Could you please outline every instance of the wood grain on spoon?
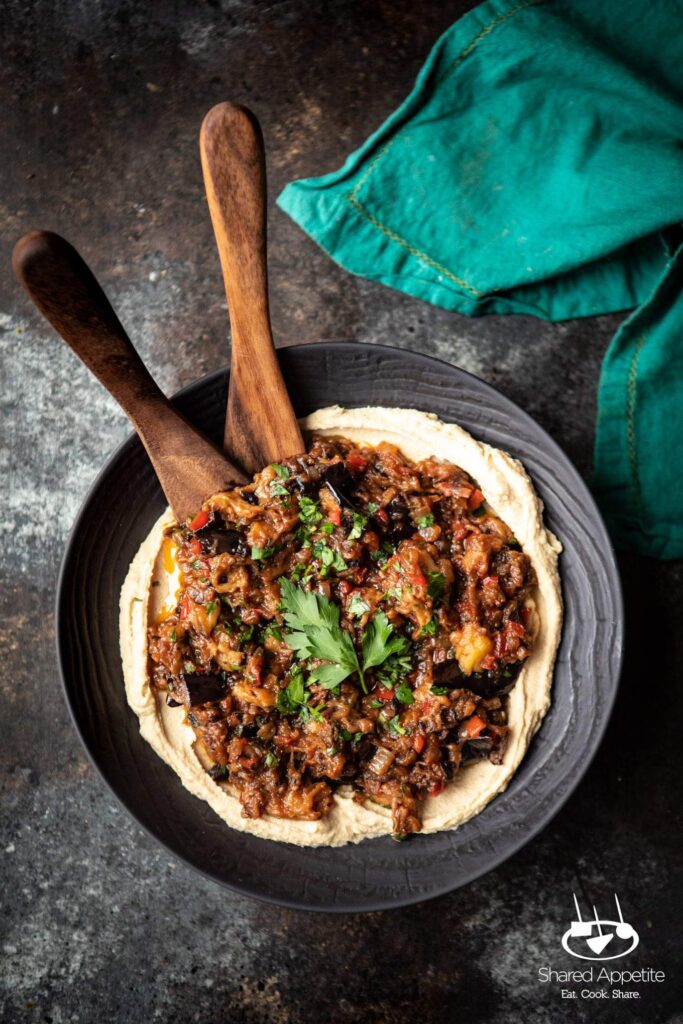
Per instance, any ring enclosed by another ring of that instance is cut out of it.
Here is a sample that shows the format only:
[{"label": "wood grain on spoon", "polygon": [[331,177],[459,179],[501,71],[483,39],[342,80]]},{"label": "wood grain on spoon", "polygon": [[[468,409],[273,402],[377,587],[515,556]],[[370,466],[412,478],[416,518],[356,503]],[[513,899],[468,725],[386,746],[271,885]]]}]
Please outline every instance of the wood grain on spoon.
[{"label": "wood grain on spoon", "polygon": [[75,249],[59,235],[45,231],[32,231],[20,239],[14,248],[13,265],[16,275],[39,310],[121,406],[129,417],[148,453],[170,506],[180,524],[197,512],[208,497],[228,486],[246,482],[246,477],[229,460],[172,406],[147,371],[95,277]]},{"label": "wood grain on spoon", "polygon": [[222,269],[231,323],[232,349],[231,370],[224,447],[251,475],[267,464],[304,452],[305,446],[281,372],[274,346],[269,314],[266,247],[266,182],[264,147],[259,125],[253,114],[245,108],[223,102],[211,109],[205,117],[200,131],[200,151],[206,191]]}]

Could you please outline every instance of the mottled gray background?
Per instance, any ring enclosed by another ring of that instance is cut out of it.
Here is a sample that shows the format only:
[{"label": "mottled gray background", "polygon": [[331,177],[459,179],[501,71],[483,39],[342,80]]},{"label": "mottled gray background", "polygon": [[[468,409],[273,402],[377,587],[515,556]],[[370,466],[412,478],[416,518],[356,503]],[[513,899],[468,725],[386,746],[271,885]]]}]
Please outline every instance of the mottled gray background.
[{"label": "mottled gray background", "polygon": [[[58,565],[70,522],[105,457],[129,432],[123,416],[30,307],[8,271],[11,244],[28,227],[49,227],[69,236],[92,264],[158,380],[170,392],[227,361],[226,309],[201,180],[196,138],[202,114],[215,102],[228,97],[252,105],[264,126],[272,197],[290,178],[333,170],[404,97],[433,40],[469,3],[397,0],[317,3],[304,0],[125,3],[114,0],[4,0],[2,5],[0,144],[2,223],[0,326],[2,345],[2,626],[1,1013],[7,1022],[191,1021],[278,1022],[452,1022],[681,1022],[680,952],[683,947],[681,864],[681,565],[622,558],[628,621],[626,669],[616,712],[601,751],[574,797],[542,835],[499,870],[449,897],[411,909],[367,916],[313,916],[257,904],[222,891],[173,861],[117,806],[83,754],[62,699],[55,668],[52,604]],[[618,317],[552,325],[521,317],[468,321],[341,272],[274,206],[270,222],[273,316],[278,345],[337,338],[389,343],[439,356],[486,378],[528,409],[568,452],[583,473],[589,474],[599,364]],[[653,966],[668,972],[665,984],[639,986],[639,1001],[572,1004],[560,998],[559,986],[539,983],[538,967],[576,967],[559,947],[574,888],[586,901],[607,904],[616,888],[642,942],[625,967]]]}]

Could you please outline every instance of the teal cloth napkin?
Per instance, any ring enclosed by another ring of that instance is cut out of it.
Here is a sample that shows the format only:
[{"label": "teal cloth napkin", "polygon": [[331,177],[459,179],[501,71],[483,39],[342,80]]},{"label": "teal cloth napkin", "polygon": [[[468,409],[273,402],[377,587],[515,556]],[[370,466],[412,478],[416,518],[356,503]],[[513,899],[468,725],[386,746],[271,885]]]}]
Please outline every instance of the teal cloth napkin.
[{"label": "teal cloth napkin", "polygon": [[555,320],[636,308],[613,339],[601,371],[593,485],[617,546],[664,558],[683,557],[683,256],[676,249],[677,230],[683,218],[683,8],[673,0],[645,3],[637,0],[524,0],[514,4],[489,0],[455,23],[436,43],[407,99],[337,172],[288,184],[277,202],[345,269],[461,314],[524,313]]}]

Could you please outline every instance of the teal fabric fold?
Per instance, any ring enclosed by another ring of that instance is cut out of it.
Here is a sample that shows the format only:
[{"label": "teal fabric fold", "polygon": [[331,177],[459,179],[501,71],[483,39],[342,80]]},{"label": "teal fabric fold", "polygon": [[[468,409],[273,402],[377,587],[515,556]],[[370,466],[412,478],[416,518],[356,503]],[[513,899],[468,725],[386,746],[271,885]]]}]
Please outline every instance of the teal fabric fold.
[{"label": "teal fabric fold", "polygon": [[[670,231],[683,220],[683,38],[680,6],[672,0],[643,4],[638,0],[522,0],[514,4],[489,0],[455,23],[436,43],[407,99],[337,172],[288,184],[277,202],[345,269],[462,314],[525,313],[553,320],[638,308],[647,317],[648,347],[638,350],[635,393],[631,387],[633,354],[639,343],[628,320],[612,343],[601,374],[594,483],[617,545],[662,557],[683,556],[683,454],[671,456],[672,445],[654,410],[683,404],[683,373],[663,375],[651,350],[658,351],[663,365],[678,366],[683,312],[674,300],[679,261],[671,255]],[[640,458],[651,464],[655,450],[669,452],[659,460],[659,481],[673,497],[664,507],[650,494],[657,474],[642,470],[634,475],[632,435]]]}]

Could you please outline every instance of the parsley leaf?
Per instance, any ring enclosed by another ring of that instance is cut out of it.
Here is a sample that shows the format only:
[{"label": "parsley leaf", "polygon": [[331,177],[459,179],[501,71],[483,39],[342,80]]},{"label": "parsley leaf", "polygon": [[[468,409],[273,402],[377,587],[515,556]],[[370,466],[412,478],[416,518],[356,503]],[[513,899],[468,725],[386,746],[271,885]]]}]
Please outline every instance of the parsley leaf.
[{"label": "parsley leaf", "polygon": [[436,634],[437,630],[437,620],[433,615],[428,622],[422,627],[420,631],[419,636],[432,636]]},{"label": "parsley leaf", "polygon": [[417,524],[419,528],[426,528],[430,527],[434,525],[435,519],[434,515],[430,513],[417,519]]},{"label": "parsley leaf", "polygon": [[273,469],[279,478],[283,479],[287,479],[292,475],[288,467],[275,463],[277,464],[272,464],[271,468]]},{"label": "parsley leaf", "polygon": [[362,640],[363,662],[363,670],[380,665],[391,655],[396,653],[405,654],[409,647],[409,642],[405,637],[395,634],[393,628],[384,612],[378,612],[369,623]]},{"label": "parsley leaf", "polygon": [[318,666],[311,674],[311,678],[326,688],[333,689],[344,679],[355,672],[359,673],[363,690],[367,692],[352,637],[339,625],[339,607],[322,595],[302,590],[285,578],[280,581],[284,617],[289,630],[286,635],[286,642],[295,652],[300,660],[315,658],[332,664]]},{"label": "parsley leaf", "polygon": [[431,692],[437,695],[445,695],[449,693],[449,689],[447,687],[438,685],[431,685]]},{"label": "parsley leaf", "polygon": [[297,668],[292,675],[288,684],[285,688],[279,691],[277,697],[277,708],[280,713],[286,715],[298,713],[306,700],[302,669]]},{"label": "parsley leaf", "polygon": [[404,680],[407,675],[412,671],[412,663],[410,653],[402,654],[397,653],[389,657],[382,666],[377,669],[377,677],[385,688],[391,689]]}]

